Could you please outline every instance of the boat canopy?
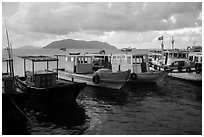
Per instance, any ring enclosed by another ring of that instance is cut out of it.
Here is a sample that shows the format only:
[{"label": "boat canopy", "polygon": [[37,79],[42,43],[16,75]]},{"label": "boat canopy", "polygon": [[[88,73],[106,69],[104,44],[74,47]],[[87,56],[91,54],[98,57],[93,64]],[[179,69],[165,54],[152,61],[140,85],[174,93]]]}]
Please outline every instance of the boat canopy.
[{"label": "boat canopy", "polygon": [[17,56],[19,57],[23,59],[24,59],[24,75],[26,76],[27,71],[26,70],[26,61],[25,60],[33,61],[32,62],[32,74],[34,75],[35,72],[34,67],[35,69],[34,64],[36,62],[47,62],[47,67],[46,72],[47,72],[51,71],[49,69],[49,62],[54,61],[58,62],[57,63],[57,69],[56,67],[57,77],[58,79],[58,63],[59,59],[57,58],[46,56],[41,55],[37,56],[33,56],[35,55],[31,56]]},{"label": "boat canopy", "polygon": [[17,56],[23,59],[29,60],[35,62],[41,62],[54,61],[58,61],[58,59],[57,58],[53,58],[53,57],[38,55],[40,56]]}]

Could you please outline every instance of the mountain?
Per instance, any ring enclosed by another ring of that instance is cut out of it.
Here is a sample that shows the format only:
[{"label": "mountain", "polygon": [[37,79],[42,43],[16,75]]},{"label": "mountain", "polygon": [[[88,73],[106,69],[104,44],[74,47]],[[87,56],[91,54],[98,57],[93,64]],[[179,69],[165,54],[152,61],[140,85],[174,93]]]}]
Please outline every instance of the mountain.
[{"label": "mountain", "polygon": [[17,49],[40,49],[40,47],[37,47],[29,45],[25,45],[25,46],[20,47]]},{"label": "mountain", "polygon": [[85,41],[79,40],[67,39],[63,39],[65,40],[56,41],[52,42],[46,46],[42,48],[55,48],[62,49],[60,48],[73,49],[117,49],[117,48],[105,42],[95,41]]}]

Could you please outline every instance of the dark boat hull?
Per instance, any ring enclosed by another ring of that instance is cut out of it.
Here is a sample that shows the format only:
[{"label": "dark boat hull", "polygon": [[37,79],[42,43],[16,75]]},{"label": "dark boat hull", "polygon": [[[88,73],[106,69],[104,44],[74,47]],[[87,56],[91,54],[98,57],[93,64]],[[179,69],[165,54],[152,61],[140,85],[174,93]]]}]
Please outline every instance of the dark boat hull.
[{"label": "dark boat hull", "polygon": [[76,99],[78,96],[80,92],[86,85],[85,83],[76,83],[68,81],[65,82],[57,85],[53,87],[43,88],[39,88],[31,87],[25,82],[23,77],[16,77],[16,84],[19,89],[24,93],[28,94],[29,96],[29,100],[28,100],[30,105],[32,104],[36,105],[49,104],[64,104],[68,105],[76,103]]},{"label": "dark boat hull", "polygon": [[[9,135],[24,134],[28,134],[25,129],[26,129],[26,123],[28,119],[26,117],[24,113],[23,111],[22,113],[22,106],[26,102],[27,98],[25,94],[9,94],[3,93],[2,96],[2,134],[5,135]],[[21,105],[18,104],[23,104]]]}]

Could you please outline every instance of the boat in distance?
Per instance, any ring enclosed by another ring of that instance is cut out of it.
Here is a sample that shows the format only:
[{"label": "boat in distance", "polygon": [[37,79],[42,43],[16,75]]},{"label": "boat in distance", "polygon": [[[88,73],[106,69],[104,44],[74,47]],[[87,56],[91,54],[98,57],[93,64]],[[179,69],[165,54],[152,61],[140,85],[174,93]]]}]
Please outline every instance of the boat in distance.
[{"label": "boat in distance", "polygon": [[126,82],[128,79],[130,74],[130,70],[114,72],[112,72],[110,62],[110,57],[109,55],[101,54],[88,54],[84,55],[54,55],[58,57],[60,56],[65,58],[65,67],[64,71],[59,70],[58,72],[60,78],[71,80],[77,82],[85,82],[89,85],[94,86],[106,88],[116,89],[120,89]]},{"label": "boat in distance", "polygon": [[202,81],[202,46],[201,48],[200,46],[201,50],[196,50],[195,52],[194,48],[199,46],[193,46],[192,49],[189,47],[188,46],[188,50],[184,50],[176,49],[170,50],[160,51],[160,53],[156,51],[151,51],[150,54],[150,63],[152,67],[156,70],[162,70],[160,71],[170,70],[168,76],[184,80],[201,83]]},{"label": "boat in distance", "polygon": [[[23,77],[15,76],[16,86],[24,93],[26,93],[30,95],[30,100],[34,100],[37,102],[36,100],[42,101],[48,103],[58,103],[71,104],[75,103],[76,99],[80,92],[86,85],[85,83],[77,83],[65,80],[59,79],[58,76],[58,72],[53,71],[49,70],[49,62],[52,61],[56,61],[57,63],[57,69],[58,67],[58,59],[56,58],[51,57],[47,56],[18,56],[23,59],[24,59],[24,70],[25,76]],[[47,69],[45,70],[34,71],[34,63],[36,63],[37,62],[47,62]],[[32,62],[32,71],[26,71],[26,60],[28,60]]]}]

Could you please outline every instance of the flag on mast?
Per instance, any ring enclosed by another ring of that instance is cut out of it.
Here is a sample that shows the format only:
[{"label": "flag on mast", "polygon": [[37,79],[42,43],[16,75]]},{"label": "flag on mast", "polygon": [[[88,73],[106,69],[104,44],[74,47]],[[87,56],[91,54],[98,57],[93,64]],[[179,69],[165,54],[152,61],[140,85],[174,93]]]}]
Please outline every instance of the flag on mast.
[{"label": "flag on mast", "polygon": [[163,36],[159,37],[158,36],[158,40],[163,40]]}]

